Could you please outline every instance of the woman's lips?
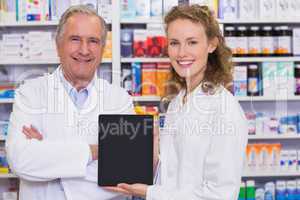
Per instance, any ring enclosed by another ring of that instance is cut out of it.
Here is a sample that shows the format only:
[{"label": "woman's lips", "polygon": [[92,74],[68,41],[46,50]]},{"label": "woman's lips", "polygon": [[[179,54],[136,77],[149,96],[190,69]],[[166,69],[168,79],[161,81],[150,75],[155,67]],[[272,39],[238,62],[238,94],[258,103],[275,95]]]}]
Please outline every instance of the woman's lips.
[{"label": "woman's lips", "polygon": [[193,62],[193,60],[185,60],[183,61],[177,61],[177,62],[180,66],[184,68],[188,68],[192,66]]}]

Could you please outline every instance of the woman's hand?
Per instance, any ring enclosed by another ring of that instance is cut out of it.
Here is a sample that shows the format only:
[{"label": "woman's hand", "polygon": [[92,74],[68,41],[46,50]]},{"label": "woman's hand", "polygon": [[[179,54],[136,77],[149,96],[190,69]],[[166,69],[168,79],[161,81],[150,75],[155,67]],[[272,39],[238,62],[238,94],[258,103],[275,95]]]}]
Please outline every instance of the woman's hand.
[{"label": "woman's hand", "polygon": [[149,185],[141,184],[132,184],[120,183],[122,184],[118,184],[117,187],[104,187],[104,188],[113,192],[116,192],[121,193],[125,195],[130,195],[139,197],[146,198],[146,194],[148,186]]}]

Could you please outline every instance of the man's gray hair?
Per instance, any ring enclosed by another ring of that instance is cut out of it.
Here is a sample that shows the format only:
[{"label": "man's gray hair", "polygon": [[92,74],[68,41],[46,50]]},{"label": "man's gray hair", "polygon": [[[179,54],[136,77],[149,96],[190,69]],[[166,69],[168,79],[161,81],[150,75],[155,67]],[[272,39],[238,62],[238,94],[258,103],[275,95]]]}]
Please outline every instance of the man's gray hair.
[{"label": "man's gray hair", "polygon": [[95,16],[99,18],[102,31],[101,36],[101,42],[103,46],[105,45],[107,33],[107,29],[105,21],[102,17],[98,15],[96,11],[92,8],[88,6],[84,5],[76,5],[70,7],[64,12],[59,21],[59,23],[56,32],[56,42],[58,42],[62,35],[63,34],[65,25],[68,19],[72,16],[76,14],[83,14],[91,16]]}]

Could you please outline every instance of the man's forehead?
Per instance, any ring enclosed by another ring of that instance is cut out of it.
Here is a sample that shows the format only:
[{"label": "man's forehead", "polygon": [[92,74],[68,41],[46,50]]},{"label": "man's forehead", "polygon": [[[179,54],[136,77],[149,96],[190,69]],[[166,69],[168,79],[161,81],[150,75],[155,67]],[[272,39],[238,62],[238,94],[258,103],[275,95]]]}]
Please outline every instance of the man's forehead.
[{"label": "man's forehead", "polygon": [[66,24],[67,26],[67,24],[78,25],[78,24],[83,25],[81,24],[82,22],[89,23],[87,22],[94,23],[98,24],[101,29],[101,23],[100,19],[96,16],[82,13],[77,13],[75,14],[74,14],[67,19]]}]

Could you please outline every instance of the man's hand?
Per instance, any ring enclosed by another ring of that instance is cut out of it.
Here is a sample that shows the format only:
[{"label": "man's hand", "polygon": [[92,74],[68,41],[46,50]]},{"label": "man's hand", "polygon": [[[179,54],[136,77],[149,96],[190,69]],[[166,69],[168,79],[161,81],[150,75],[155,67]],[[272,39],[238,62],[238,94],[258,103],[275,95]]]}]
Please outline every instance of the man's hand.
[{"label": "man's hand", "polygon": [[43,140],[43,137],[41,133],[32,125],[30,125],[30,127],[23,126],[22,129],[23,134],[25,134],[26,138],[29,139],[36,139],[40,141]]},{"label": "man's hand", "polygon": [[90,145],[89,144],[91,153],[92,157],[92,160],[98,160],[98,145],[92,144],[94,145]]}]

